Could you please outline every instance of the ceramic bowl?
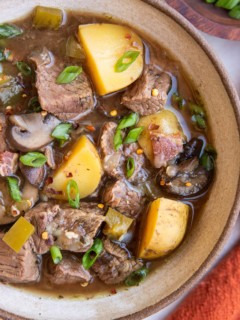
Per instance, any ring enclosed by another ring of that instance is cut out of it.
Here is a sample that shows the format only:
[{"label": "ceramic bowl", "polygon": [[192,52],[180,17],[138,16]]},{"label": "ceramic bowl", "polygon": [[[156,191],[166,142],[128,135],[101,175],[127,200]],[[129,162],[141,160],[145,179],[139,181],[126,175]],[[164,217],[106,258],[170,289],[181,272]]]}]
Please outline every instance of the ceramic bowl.
[{"label": "ceramic bowl", "polygon": [[51,320],[108,319],[124,318],[133,319],[142,319],[171,303],[188,289],[195,285],[212,264],[230,233],[239,212],[239,171],[240,157],[239,134],[239,101],[236,93],[220,63],[216,59],[213,53],[191,25],[162,0],[157,1],[152,0],[147,3],[139,0],[120,0],[116,1],[108,0],[20,0],[1,1],[0,22],[9,21],[23,16],[31,12],[37,4],[92,13],[99,15],[103,14],[112,16],[131,26],[166,49],[172,57],[180,62],[188,80],[198,91],[207,109],[209,125],[212,131],[213,142],[218,152],[216,176],[209,197],[186,239],[174,254],[163,260],[158,268],[152,272],[140,286],[121,291],[114,295],[100,295],[89,300],[64,298],[60,300],[53,297],[43,296],[20,289],[2,284],[0,286],[0,307],[3,317],[14,319],[22,318]]}]

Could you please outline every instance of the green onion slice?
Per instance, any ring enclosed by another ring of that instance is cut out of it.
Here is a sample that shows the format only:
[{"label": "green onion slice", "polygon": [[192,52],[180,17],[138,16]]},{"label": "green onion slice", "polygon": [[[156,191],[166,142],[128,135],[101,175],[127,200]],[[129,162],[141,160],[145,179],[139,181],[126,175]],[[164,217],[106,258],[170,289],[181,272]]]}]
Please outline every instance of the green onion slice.
[{"label": "green onion slice", "polygon": [[76,66],[68,66],[60,73],[56,80],[56,83],[59,84],[66,84],[70,83],[78,77],[82,72],[82,67]]},{"label": "green onion slice", "polygon": [[118,125],[117,129],[123,129],[134,126],[138,122],[139,118],[138,114],[136,113],[131,113],[131,114],[124,117],[123,118]]},{"label": "green onion slice", "polygon": [[218,0],[215,5],[218,7],[222,7],[222,8],[231,10],[232,9],[239,3],[239,0]]},{"label": "green onion slice", "polygon": [[6,24],[1,24],[0,27],[0,39],[5,38],[11,38],[19,35],[23,33],[23,31],[19,28],[17,26]]},{"label": "green onion slice", "polygon": [[197,127],[200,129],[206,129],[207,125],[205,119],[200,115],[193,115],[192,117],[192,121],[196,123]]},{"label": "green onion slice", "polygon": [[87,270],[94,264],[103,250],[103,244],[101,239],[97,238],[94,241],[94,243],[90,249],[83,255],[82,262],[83,267]]},{"label": "green onion slice", "polygon": [[122,72],[128,69],[132,63],[136,60],[140,53],[139,51],[127,51],[118,59],[115,65],[115,72]]},{"label": "green onion slice", "polygon": [[9,190],[11,197],[14,201],[20,201],[22,200],[21,195],[21,193],[19,189],[19,182],[17,178],[11,177],[7,177],[7,179]]},{"label": "green onion slice", "polygon": [[18,61],[16,64],[16,65],[18,69],[21,73],[22,75],[28,77],[26,76],[31,76],[32,74],[32,70],[30,66],[26,63],[21,61]]},{"label": "green onion slice", "polygon": [[200,163],[207,171],[211,171],[214,167],[215,165],[215,161],[217,157],[217,152],[212,146],[208,144],[205,149],[203,154],[200,159]]},{"label": "green onion slice", "polygon": [[143,267],[138,270],[133,272],[126,278],[125,283],[126,286],[134,286],[139,285],[139,283],[143,281],[145,279],[149,272],[149,269],[145,267]]},{"label": "green onion slice", "polygon": [[229,16],[232,18],[240,20],[240,5],[235,6],[229,13]]},{"label": "green onion slice", "polygon": [[50,247],[50,253],[54,264],[58,264],[60,263],[62,259],[62,255],[60,250],[56,245],[55,247],[54,245]]},{"label": "green onion slice", "polygon": [[11,54],[11,51],[7,49],[0,49],[0,62],[6,61]]},{"label": "green onion slice", "polygon": [[172,97],[172,101],[177,104],[177,106],[180,108],[178,109],[183,109],[184,105],[184,101],[183,97],[182,97],[177,93],[173,93]]},{"label": "green onion slice", "polygon": [[200,106],[193,103],[189,103],[189,108],[192,115],[200,115],[201,117],[205,117],[206,115],[204,110],[203,107]]},{"label": "green onion slice", "polygon": [[80,195],[78,185],[75,180],[71,179],[67,184],[66,189],[68,200],[71,207],[76,209],[79,208],[80,202]]},{"label": "green onion slice", "polygon": [[62,144],[69,139],[70,136],[69,133],[72,128],[72,124],[68,123],[62,123],[57,126],[56,126],[51,135],[54,138],[60,141],[61,145]]},{"label": "green onion slice", "polygon": [[144,128],[145,127],[137,127],[139,128],[135,128],[129,131],[129,134],[128,132],[127,136],[124,141],[125,144],[128,144],[138,141],[138,139]]},{"label": "green onion slice", "polygon": [[20,160],[24,165],[36,168],[39,167],[43,166],[46,163],[47,159],[45,155],[39,152],[29,152],[19,158],[21,159]]},{"label": "green onion slice", "polygon": [[133,174],[135,170],[135,162],[133,158],[131,157],[130,156],[127,160],[126,168],[127,172],[126,176],[128,177],[126,178],[130,178]]},{"label": "green onion slice", "polygon": [[42,111],[42,109],[38,99],[38,97],[34,96],[36,97],[33,97],[29,100],[28,105],[28,107],[32,110],[30,111],[38,112]]},{"label": "green onion slice", "polygon": [[123,142],[122,138],[122,134],[121,130],[118,130],[118,128],[115,132],[114,139],[113,137],[114,148],[117,152],[121,146]]}]

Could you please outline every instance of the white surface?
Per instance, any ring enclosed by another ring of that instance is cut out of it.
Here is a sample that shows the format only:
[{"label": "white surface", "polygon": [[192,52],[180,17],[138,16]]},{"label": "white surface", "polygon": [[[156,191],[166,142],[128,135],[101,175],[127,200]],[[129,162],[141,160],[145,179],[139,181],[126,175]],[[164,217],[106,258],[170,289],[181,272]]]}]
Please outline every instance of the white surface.
[{"label": "white surface", "polygon": [[[215,52],[217,57],[221,60],[227,71],[230,77],[236,88],[240,97],[240,42],[226,40],[214,37],[201,32],[202,36],[206,39]],[[240,238],[240,232],[239,234],[240,226],[240,216],[233,230],[232,235],[225,246],[220,257],[216,261],[214,265],[216,265],[221,259],[233,246]],[[184,298],[185,296],[173,303],[159,312],[146,319],[147,320],[164,320],[175,309]]]}]

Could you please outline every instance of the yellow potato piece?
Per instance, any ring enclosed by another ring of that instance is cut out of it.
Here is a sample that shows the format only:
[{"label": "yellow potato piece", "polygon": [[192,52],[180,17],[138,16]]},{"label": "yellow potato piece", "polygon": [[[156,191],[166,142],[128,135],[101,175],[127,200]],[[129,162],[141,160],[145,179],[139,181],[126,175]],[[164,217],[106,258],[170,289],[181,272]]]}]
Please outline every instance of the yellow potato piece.
[{"label": "yellow potato piece", "polygon": [[183,238],[186,231],[188,218],[189,214],[189,206],[181,202],[164,198],[158,198],[152,202],[149,208],[141,239],[140,240],[138,255],[139,258],[148,259],[154,259],[165,255],[176,248],[181,242]]},{"label": "yellow potato piece", "polygon": [[[80,25],[78,33],[79,40],[85,52],[88,69],[95,87],[98,94],[103,95],[116,91],[128,86],[133,82],[141,75],[143,68],[143,44],[141,39],[132,30],[124,26],[104,23],[102,24],[98,24]],[[138,51],[140,53],[136,60],[123,72],[115,72],[114,68],[116,63],[127,51]]]},{"label": "yellow potato piece", "polygon": [[80,198],[84,198],[94,192],[98,185],[100,181],[102,173],[102,167],[100,158],[96,149],[90,140],[85,136],[81,136],[74,146],[67,160],[56,171],[53,176],[53,182],[46,187],[46,192],[49,197],[64,200],[68,200],[66,192],[66,187],[69,180],[73,179],[78,185],[80,196]]},{"label": "yellow potato piece", "polygon": [[139,138],[138,141],[145,154],[150,161],[151,162],[153,162],[153,153],[152,146],[150,138],[149,130],[148,129],[151,124],[154,124],[159,126],[159,130],[163,134],[169,135],[178,133],[182,134],[182,135],[184,139],[184,135],[181,127],[175,114],[172,112],[168,110],[163,110],[158,113],[156,113],[152,115],[141,117],[137,125],[139,127],[144,127],[144,129]]}]

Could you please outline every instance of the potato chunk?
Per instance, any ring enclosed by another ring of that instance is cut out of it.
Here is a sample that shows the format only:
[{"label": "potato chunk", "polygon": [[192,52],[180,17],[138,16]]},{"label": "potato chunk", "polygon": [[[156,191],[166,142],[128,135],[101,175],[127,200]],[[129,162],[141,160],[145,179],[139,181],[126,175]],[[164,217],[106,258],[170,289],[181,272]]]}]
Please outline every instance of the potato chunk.
[{"label": "potato chunk", "polygon": [[53,176],[53,182],[46,187],[46,192],[49,197],[59,199],[67,200],[66,186],[69,180],[71,179],[75,180],[78,185],[80,196],[80,198],[84,198],[94,192],[98,185],[100,181],[102,173],[102,167],[100,158],[96,149],[92,143],[86,136],[81,136],[72,149],[69,157],[56,171]]},{"label": "potato chunk", "polygon": [[159,112],[152,115],[141,117],[137,125],[139,127],[144,127],[144,129],[139,138],[138,141],[145,154],[152,164],[153,162],[153,157],[154,159],[152,144],[151,142],[149,129],[151,125],[155,125],[159,126],[159,130],[162,134],[167,135],[181,134],[184,139],[184,135],[181,127],[175,114],[172,112],[168,110],[163,110]]},{"label": "potato chunk", "polygon": [[163,256],[167,254],[178,246],[182,240],[184,236],[186,230],[189,212],[189,206],[181,202],[168,199],[164,198],[158,198],[152,202],[149,208],[147,215],[146,221],[143,229],[143,233],[140,242],[138,254],[138,258],[149,259],[154,259]]},{"label": "potato chunk", "polygon": [[[79,25],[78,37],[85,52],[87,63],[92,80],[97,91],[101,96],[121,89],[128,86],[133,82],[141,75],[143,68],[143,44],[140,38],[130,29],[124,26],[111,24],[97,24]],[[115,72],[115,66],[118,60],[128,51],[136,51],[140,52],[136,60],[123,72]]]}]

